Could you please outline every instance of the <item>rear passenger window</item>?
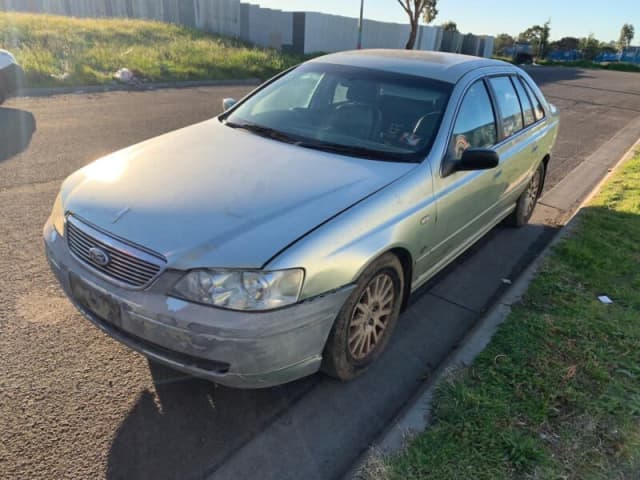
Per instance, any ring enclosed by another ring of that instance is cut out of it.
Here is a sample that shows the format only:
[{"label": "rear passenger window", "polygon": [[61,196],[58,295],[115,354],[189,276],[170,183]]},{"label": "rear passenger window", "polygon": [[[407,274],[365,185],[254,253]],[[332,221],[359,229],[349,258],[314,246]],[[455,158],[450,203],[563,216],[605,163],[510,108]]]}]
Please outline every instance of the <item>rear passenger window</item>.
[{"label": "rear passenger window", "polygon": [[491,101],[483,81],[481,80],[473,84],[467,92],[463,100],[456,120],[449,150],[449,156],[459,160],[466,148],[487,148],[497,143],[497,132],[495,118]]},{"label": "rear passenger window", "polygon": [[529,95],[533,103],[535,119],[538,121],[545,117],[544,111],[541,104],[531,88],[522,78],[519,78],[520,81]]},{"label": "rear passenger window", "polygon": [[503,138],[507,138],[523,128],[523,118],[519,100],[515,90],[509,78],[505,76],[503,77],[495,77],[488,79],[491,85],[495,94],[502,121],[503,131]]},{"label": "rear passenger window", "polygon": [[517,78],[512,77],[512,80],[517,92],[522,108],[525,128],[535,122],[535,119],[532,105],[529,96],[524,89],[524,88]]}]

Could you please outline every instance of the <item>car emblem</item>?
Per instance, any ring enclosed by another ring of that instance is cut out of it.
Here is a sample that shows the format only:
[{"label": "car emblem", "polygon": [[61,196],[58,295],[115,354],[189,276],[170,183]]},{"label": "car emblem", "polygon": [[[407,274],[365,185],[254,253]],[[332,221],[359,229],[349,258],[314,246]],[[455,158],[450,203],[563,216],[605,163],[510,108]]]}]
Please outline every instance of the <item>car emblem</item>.
[{"label": "car emblem", "polygon": [[103,250],[94,246],[93,248],[90,248],[88,252],[90,260],[95,264],[102,267],[107,266],[110,262],[110,258],[108,254]]}]

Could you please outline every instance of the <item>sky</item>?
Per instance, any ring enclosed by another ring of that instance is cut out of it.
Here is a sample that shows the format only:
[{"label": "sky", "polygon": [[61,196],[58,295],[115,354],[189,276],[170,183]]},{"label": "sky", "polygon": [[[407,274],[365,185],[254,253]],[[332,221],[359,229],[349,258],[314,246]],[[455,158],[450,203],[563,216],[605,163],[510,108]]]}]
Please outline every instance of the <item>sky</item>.
[{"label": "sky", "polygon": [[[543,23],[551,18],[551,38],[555,40],[565,36],[585,37],[593,33],[599,40],[607,42],[618,39],[621,27],[625,23],[632,23],[635,27],[636,33],[633,44],[640,44],[640,0],[618,0],[607,2],[591,0],[529,0],[525,2],[510,0],[438,0],[439,15],[433,23],[437,25],[450,20],[455,21],[460,31],[466,33],[495,35],[501,33],[516,35],[530,26]],[[245,0],[249,3],[259,4],[264,7],[296,11],[316,11],[354,17],[359,17],[360,0]],[[408,19],[405,13],[396,0],[365,0],[365,18],[383,21],[406,23]]]}]

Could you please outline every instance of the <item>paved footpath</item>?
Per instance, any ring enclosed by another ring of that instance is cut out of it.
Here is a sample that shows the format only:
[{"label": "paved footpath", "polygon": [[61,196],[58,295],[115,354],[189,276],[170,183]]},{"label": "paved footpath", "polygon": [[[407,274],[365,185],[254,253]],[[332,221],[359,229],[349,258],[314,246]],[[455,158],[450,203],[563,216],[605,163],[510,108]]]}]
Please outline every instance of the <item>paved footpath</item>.
[{"label": "paved footpath", "polygon": [[[239,97],[248,90],[244,87],[218,87],[12,99],[0,109],[0,415],[0,478],[258,478],[336,478],[346,471],[477,320],[503,287],[501,278],[514,278],[556,233],[543,208],[532,225],[520,230],[497,228],[419,294],[403,316],[390,348],[370,373],[347,385],[317,375],[282,387],[257,391],[232,390],[194,379],[178,379],[155,386],[153,378],[167,377],[138,356],[105,336],[80,317],[61,294],[49,272],[42,254],[41,229],[63,177],[107,152],[216,115],[223,97]],[[640,117],[640,76],[634,74],[540,67],[532,72],[549,98],[562,110],[561,132],[549,174],[548,191],[591,154]]]}]

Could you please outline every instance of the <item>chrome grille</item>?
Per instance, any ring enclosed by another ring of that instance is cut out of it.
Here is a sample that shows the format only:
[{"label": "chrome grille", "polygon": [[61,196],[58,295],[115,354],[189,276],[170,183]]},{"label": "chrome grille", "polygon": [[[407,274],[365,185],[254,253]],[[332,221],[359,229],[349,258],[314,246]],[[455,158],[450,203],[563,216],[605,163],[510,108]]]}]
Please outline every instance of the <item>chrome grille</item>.
[{"label": "chrome grille", "polygon": [[[104,276],[128,286],[139,288],[146,286],[157,276],[165,265],[165,261],[158,256],[123,242],[104,233],[92,227],[72,216],[68,216],[66,224],[67,242],[71,252],[81,261]],[[108,263],[104,266],[96,263],[90,254],[91,248],[98,248],[108,255]]]}]

